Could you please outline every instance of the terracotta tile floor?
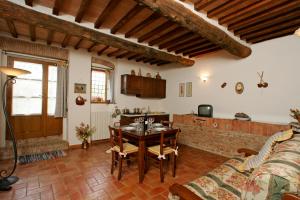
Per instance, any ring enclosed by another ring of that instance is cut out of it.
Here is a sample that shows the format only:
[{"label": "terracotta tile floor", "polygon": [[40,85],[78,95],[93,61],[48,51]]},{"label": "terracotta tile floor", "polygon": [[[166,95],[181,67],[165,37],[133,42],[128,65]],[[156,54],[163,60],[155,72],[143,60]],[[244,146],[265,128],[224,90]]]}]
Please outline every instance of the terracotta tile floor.
[{"label": "terracotta tile floor", "polygon": [[226,158],[186,146],[181,146],[179,152],[177,174],[174,179],[171,175],[171,166],[165,176],[165,183],[160,183],[159,174],[159,169],[152,165],[145,177],[143,184],[138,184],[138,174],[137,163],[132,163],[128,168],[127,164],[123,166],[123,175],[121,181],[117,181],[117,168],[112,176],[110,172],[111,154],[104,153],[109,147],[108,142],[91,146],[87,151],[79,149],[69,150],[67,156],[59,159],[45,161],[41,161],[25,165],[19,165],[15,174],[21,178],[14,186],[12,190],[8,192],[0,192],[0,200],[13,199],[20,199],[25,200],[36,199],[49,200],[53,199],[60,200],[99,199],[116,199],[120,200],[129,199],[153,199],[158,200],[167,198],[169,186],[175,182],[182,184],[199,176],[206,173],[226,160]]}]

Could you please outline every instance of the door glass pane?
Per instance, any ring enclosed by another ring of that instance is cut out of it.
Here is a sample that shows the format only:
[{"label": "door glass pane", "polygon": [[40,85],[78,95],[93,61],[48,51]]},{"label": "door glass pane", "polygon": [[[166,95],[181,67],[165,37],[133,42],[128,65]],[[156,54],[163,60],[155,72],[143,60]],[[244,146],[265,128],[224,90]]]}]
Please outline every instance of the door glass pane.
[{"label": "door glass pane", "polygon": [[21,75],[16,78],[16,82],[13,86],[12,99],[12,115],[21,115],[42,114],[42,85],[43,69],[43,65],[41,64],[26,62],[18,61],[14,61],[14,67],[17,68],[27,70],[31,72],[30,74]]},{"label": "door glass pane", "polygon": [[56,103],[56,99],[57,81],[57,67],[55,66],[49,66],[48,71],[48,101],[47,105],[48,105],[47,111],[48,115],[54,115]]}]

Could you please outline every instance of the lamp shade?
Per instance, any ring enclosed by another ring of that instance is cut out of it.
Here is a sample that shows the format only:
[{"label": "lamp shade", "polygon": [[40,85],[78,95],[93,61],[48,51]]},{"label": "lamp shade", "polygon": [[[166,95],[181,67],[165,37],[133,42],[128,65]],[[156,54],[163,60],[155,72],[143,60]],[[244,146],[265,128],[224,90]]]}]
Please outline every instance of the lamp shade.
[{"label": "lamp shade", "polygon": [[300,37],[300,28],[298,28],[295,32],[294,34],[299,37]]},{"label": "lamp shade", "polygon": [[26,70],[20,69],[10,67],[6,67],[2,66],[0,68],[0,72],[1,72],[9,76],[13,76],[14,77],[25,74],[30,74],[31,72]]}]

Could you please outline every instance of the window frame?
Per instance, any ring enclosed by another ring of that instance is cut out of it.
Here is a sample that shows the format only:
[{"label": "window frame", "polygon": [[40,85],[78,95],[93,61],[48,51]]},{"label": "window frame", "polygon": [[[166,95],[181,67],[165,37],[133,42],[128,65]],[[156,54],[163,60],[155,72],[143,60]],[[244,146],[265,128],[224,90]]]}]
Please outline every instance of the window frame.
[{"label": "window frame", "polygon": [[[91,101],[90,99],[91,104],[109,104],[107,98],[108,87],[107,86],[107,74],[108,70],[101,68],[91,67],[91,74],[90,78],[91,76],[90,83],[90,97]],[[97,71],[104,72],[105,74],[105,97],[104,101],[98,101],[93,99],[92,92],[93,81],[92,76],[93,71]]]}]

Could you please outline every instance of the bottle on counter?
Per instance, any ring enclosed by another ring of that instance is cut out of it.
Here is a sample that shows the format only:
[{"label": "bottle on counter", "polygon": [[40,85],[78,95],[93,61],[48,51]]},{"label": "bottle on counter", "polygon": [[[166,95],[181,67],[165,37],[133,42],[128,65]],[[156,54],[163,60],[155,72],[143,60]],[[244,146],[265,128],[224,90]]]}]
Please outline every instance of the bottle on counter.
[{"label": "bottle on counter", "polygon": [[147,129],[148,122],[148,118],[147,113],[145,113],[144,122],[144,131],[148,130]]}]

